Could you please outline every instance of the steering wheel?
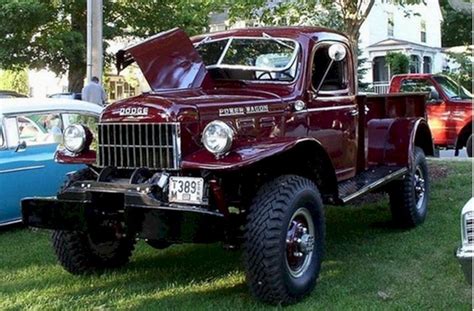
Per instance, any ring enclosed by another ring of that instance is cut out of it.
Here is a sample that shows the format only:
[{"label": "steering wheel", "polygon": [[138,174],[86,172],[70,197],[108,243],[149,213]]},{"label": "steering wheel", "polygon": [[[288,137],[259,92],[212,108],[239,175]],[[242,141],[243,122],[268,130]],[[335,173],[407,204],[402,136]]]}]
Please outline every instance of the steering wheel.
[{"label": "steering wheel", "polygon": [[[270,80],[275,80],[272,76],[270,71],[265,71],[263,72],[257,76],[257,80],[260,80],[263,76],[267,74],[270,78]],[[279,73],[290,78],[290,80],[292,80],[295,78],[292,75],[287,72],[283,71]]]}]

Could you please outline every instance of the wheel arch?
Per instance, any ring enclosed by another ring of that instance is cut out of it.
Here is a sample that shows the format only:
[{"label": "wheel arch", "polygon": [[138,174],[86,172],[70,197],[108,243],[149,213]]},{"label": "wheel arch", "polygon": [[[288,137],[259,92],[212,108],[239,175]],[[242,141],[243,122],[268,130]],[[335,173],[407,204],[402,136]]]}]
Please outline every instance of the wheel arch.
[{"label": "wheel arch", "polygon": [[271,176],[289,174],[293,174],[307,178],[315,183],[323,196],[330,197],[337,195],[337,179],[334,167],[330,158],[326,151],[318,141],[312,139],[302,141],[296,144],[291,148],[267,158],[256,164],[255,169],[259,170],[259,168],[267,169],[271,169]]},{"label": "wheel arch", "polygon": [[469,137],[473,132],[473,123],[471,119],[466,125],[462,128],[457,137],[456,144],[456,149],[461,149],[466,146],[467,141]]}]

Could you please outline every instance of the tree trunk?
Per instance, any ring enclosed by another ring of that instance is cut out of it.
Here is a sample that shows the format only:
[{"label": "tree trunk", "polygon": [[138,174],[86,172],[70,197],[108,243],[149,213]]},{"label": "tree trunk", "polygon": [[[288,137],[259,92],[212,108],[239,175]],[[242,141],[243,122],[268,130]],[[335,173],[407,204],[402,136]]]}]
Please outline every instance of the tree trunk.
[{"label": "tree trunk", "polygon": [[68,91],[70,92],[79,93],[81,92],[84,85],[84,80],[86,76],[86,63],[84,62],[79,62],[81,63],[70,64],[68,72]]},{"label": "tree trunk", "polygon": [[86,12],[87,6],[85,0],[79,0],[74,2],[70,3],[71,31],[80,34],[82,38],[83,46],[80,52],[72,54],[68,59],[69,64],[68,73],[68,88],[69,92],[81,92],[84,85],[84,80],[86,76],[86,69],[87,65],[86,60],[87,31],[87,18]]}]

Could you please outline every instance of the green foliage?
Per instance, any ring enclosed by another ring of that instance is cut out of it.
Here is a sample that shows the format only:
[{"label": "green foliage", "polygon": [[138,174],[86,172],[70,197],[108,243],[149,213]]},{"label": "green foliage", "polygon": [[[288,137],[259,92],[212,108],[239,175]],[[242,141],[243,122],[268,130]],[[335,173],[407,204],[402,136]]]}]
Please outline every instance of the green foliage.
[{"label": "green foliage", "polygon": [[359,48],[357,48],[357,57],[358,61],[357,76],[359,92],[360,91],[368,90],[366,89],[369,87],[369,83],[366,83],[362,82],[362,81],[364,77],[367,73],[369,69],[365,65],[366,61],[367,63],[367,58],[361,57],[363,51]]},{"label": "green foliage", "polygon": [[440,3],[442,10],[444,20],[443,21],[441,31],[442,29],[442,46],[447,47],[457,46],[464,45],[468,45],[472,44],[473,37],[472,36],[472,14],[468,14],[454,10],[450,5],[448,0],[441,0]]},{"label": "green foliage", "polygon": [[29,94],[28,74],[27,70],[23,69],[15,69],[13,70],[4,70],[0,71],[0,90],[8,90],[15,91],[22,94]]},{"label": "green foliage", "polygon": [[444,71],[443,73],[447,75],[470,91],[472,94],[473,90],[473,82],[472,74],[473,66],[471,58],[473,56],[468,51],[463,53],[448,53],[449,60],[458,64],[459,64],[459,68],[451,71]]},{"label": "green foliage", "polygon": [[386,54],[386,61],[390,68],[390,71],[392,75],[400,74],[404,74],[409,72],[409,68],[410,60],[405,54],[398,52],[391,52]]},{"label": "green foliage", "polygon": [[247,1],[237,1],[229,10],[230,18],[231,22],[244,19],[250,21],[250,24],[256,26],[319,26],[342,30],[343,27],[339,12],[333,4],[328,4],[324,6],[320,5],[318,0],[298,0],[282,2],[273,6],[267,6],[265,1]]},{"label": "green foliage", "polygon": [[[77,92],[82,89],[86,71],[86,0],[0,0],[0,53],[0,68],[9,69],[16,67],[26,67],[38,69],[48,69],[58,74],[69,73],[69,90]],[[161,31],[179,26],[191,34],[202,32],[208,24],[209,13],[213,10],[219,10],[218,2],[209,0],[196,0],[191,2],[183,0],[163,1],[146,0],[136,1],[117,0],[113,1],[104,0],[104,39],[109,40],[119,37],[146,37]],[[106,61],[111,62],[114,58],[106,54]]]}]

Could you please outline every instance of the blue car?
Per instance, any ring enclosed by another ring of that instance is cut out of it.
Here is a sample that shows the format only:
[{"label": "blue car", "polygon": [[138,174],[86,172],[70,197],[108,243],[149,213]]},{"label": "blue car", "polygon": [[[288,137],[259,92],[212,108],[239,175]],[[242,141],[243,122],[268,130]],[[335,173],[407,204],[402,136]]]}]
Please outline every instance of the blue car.
[{"label": "blue car", "polygon": [[25,197],[40,196],[54,196],[64,181],[67,174],[83,167],[83,165],[70,165],[55,163],[54,154],[58,145],[62,140],[62,131],[71,123],[86,123],[90,125],[97,122],[103,108],[98,105],[71,99],[1,98],[0,103],[0,226],[21,222],[20,200]]}]

